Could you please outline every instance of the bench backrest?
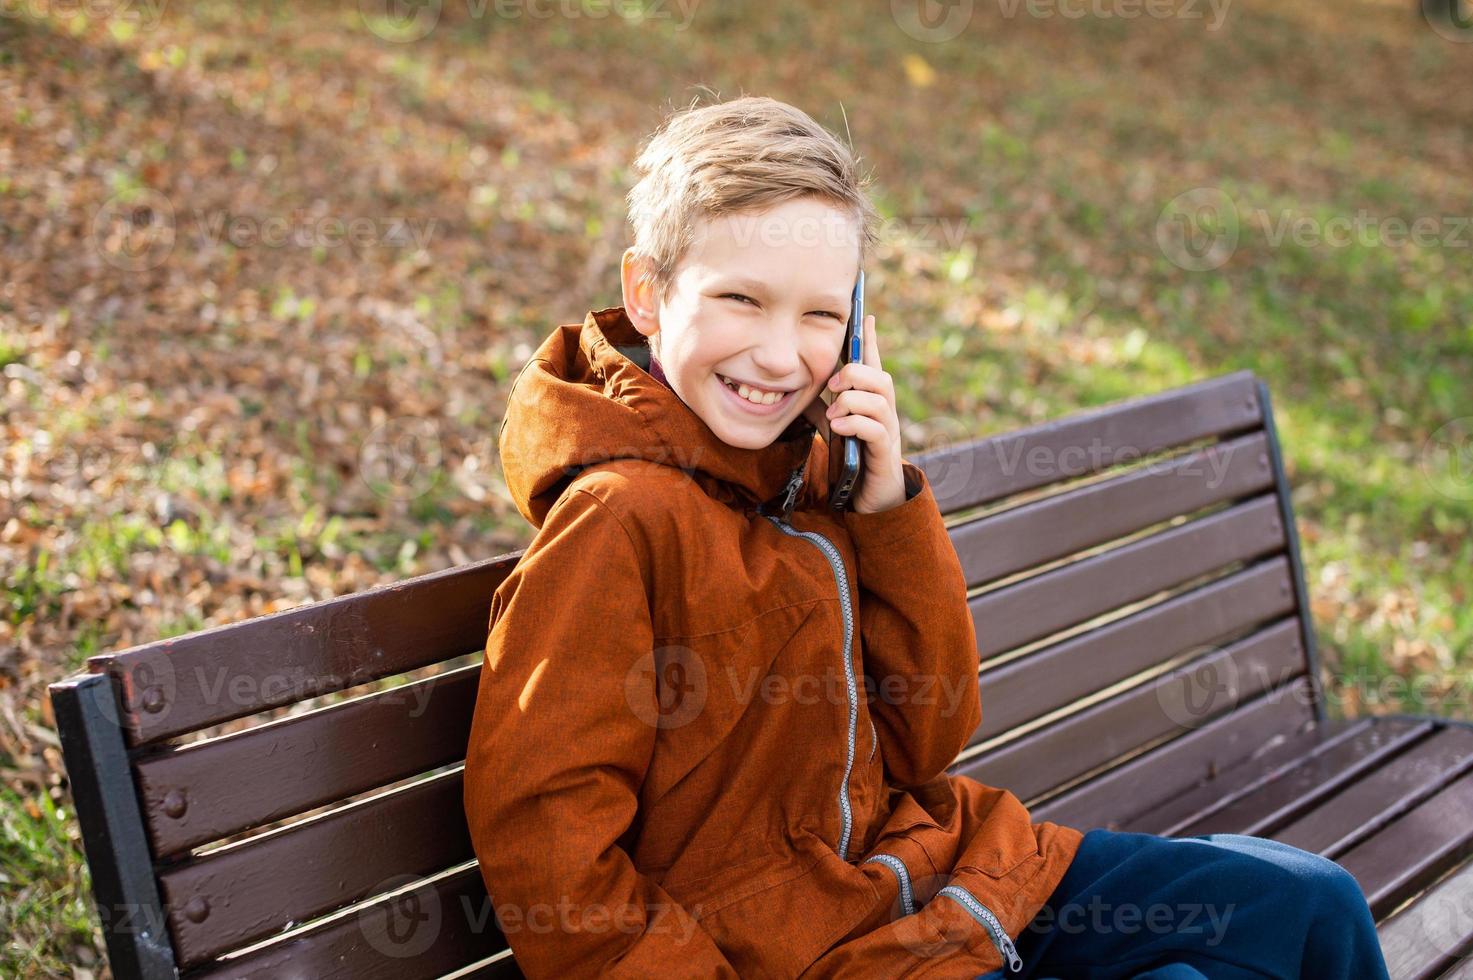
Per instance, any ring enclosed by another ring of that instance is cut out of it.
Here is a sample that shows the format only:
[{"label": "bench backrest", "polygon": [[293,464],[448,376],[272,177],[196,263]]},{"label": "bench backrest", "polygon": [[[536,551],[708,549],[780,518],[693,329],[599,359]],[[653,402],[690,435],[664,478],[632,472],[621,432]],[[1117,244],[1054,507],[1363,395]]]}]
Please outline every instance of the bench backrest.
[{"label": "bench backrest", "polygon": [[[372,590],[89,659],[89,672],[52,686],[59,729],[113,966],[118,976],[306,975],[395,978],[439,976],[479,963],[473,975],[519,975],[491,914],[462,814],[462,765],[493,593],[521,551]],[[1029,428],[909,457],[928,473],[972,589],[985,717],[952,769],[1012,790],[1042,817],[1085,827],[1144,809],[1324,713],[1288,491],[1264,384],[1243,371]],[[1168,762],[1139,754],[1171,742]]]}]

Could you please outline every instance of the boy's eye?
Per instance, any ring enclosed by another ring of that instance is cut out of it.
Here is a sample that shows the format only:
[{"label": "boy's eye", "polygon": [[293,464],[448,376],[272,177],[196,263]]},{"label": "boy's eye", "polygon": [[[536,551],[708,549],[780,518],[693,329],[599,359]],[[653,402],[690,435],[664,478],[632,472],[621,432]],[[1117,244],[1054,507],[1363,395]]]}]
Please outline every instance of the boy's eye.
[{"label": "boy's eye", "polygon": [[[846,318],[834,312],[825,310],[816,310],[811,312],[823,316],[829,316],[837,321],[848,323]],[[734,298],[740,301],[751,303],[756,302],[743,294],[733,293],[721,294],[720,298]]]}]

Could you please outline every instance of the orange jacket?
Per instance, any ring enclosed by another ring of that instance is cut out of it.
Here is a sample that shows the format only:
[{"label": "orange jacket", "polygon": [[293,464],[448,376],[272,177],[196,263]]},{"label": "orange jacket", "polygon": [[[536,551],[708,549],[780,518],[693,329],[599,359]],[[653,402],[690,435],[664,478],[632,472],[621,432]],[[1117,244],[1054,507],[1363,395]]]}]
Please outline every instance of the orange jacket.
[{"label": "orange jacket", "polygon": [[506,484],[519,509],[539,532],[496,593],[466,760],[464,802],[473,843],[498,923],[528,977],[971,977],[1017,958],[1013,942],[1059,884],[1083,832],[1031,817],[1013,793],[944,771],[981,722],[977,648],[963,573],[924,473],[904,460],[908,499],[887,512],[836,514],[828,509],[826,442],[802,416],[769,447],[755,451],[723,444],[674,392],[647,374],[649,351],[620,306],[560,327],[545,340],[514,382],[499,441]]}]

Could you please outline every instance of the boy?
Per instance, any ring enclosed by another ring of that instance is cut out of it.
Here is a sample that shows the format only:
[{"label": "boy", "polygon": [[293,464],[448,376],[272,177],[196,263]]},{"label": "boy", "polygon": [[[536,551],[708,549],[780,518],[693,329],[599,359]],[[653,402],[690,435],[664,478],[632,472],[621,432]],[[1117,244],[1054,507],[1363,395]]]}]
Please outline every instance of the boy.
[{"label": "boy", "polygon": [[[499,439],[507,488],[538,535],[496,594],[465,768],[465,814],[498,923],[528,977],[997,977],[1076,967],[1074,975],[1184,977],[1377,976],[1374,925],[1352,877],[1329,860],[1269,841],[1225,835],[1180,840],[1035,823],[1013,793],[944,771],[981,722],[977,648],[963,573],[923,471],[903,459],[892,379],[882,368],[873,317],[865,317],[865,362],[836,368],[854,284],[878,222],[848,149],[800,110],[767,98],[745,98],[675,114],[641,152],[629,201],[636,242],[622,259],[623,306],[593,312],[547,337],[514,383]],[[1037,929],[1035,918],[1089,892],[1118,904],[1192,897],[1222,904],[1237,925],[1225,937],[1178,929],[1157,933]],[[827,508],[827,437],[832,431],[861,440],[864,474],[850,511]]]}]

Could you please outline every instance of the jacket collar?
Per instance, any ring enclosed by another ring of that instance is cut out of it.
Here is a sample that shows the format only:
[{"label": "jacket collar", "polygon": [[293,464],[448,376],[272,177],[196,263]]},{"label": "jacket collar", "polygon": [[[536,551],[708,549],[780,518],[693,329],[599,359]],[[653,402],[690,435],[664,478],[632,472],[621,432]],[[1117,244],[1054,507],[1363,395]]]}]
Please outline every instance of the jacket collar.
[{"label": "jacket collar", "polygon": [[736,448],[722,441],[671,389],[648,373],[650,350],[622,306],[588,312],[582,324],[563,324],[544,340],[515,379],[498,440],[507,487],[522,516],[538,528],[567,483],[583,468],[610,459],[633,458],[681,468],[715,498],[751,511],[764,504],[763,513],[790,511],[814,491],[815,477],[824,472],[821,457],[825,445],[811,422],[799,415],[770,446],[759,449]]}]

